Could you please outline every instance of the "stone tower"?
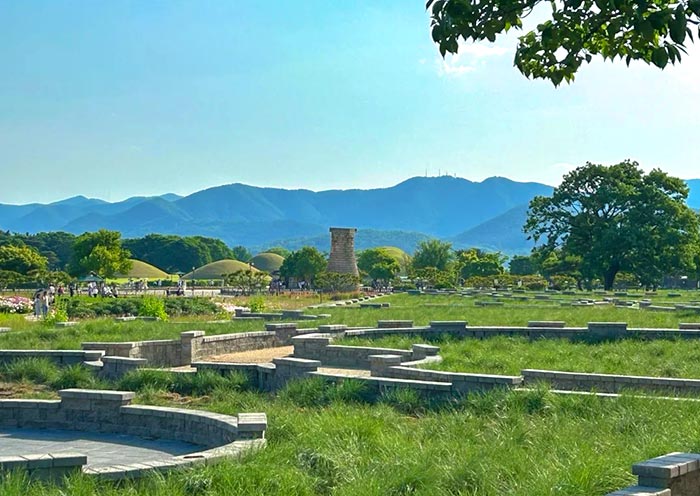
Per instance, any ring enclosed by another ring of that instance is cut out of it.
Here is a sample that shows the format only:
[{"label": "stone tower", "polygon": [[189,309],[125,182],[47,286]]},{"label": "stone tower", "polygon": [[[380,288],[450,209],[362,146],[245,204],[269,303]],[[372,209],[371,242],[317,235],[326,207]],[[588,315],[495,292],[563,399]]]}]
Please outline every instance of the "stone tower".
[{"label": "stone tower", "polygon": [[357,228],[342,228],[330,227],[331,239],[331,250],[327,269],[328,272],[347,273],[357,276],[359,275],[354,248],[354,238]]}]

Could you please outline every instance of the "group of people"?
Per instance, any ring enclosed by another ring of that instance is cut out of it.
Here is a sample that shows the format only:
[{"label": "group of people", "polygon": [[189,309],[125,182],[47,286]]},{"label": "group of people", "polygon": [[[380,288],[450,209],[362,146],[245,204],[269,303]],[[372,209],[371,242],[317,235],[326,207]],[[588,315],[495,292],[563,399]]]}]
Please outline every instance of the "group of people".
[{"label": "group of people", "polygon": [[[47,289],[40,289],[36,291],[33,298],[34,310],[34,317],[46,317],[49,313],[51,306],[55,303],[56,289],[52,284]],[[62,289],[62,286],[58,287]]]},{"label": "group of people", "polygon": [[93,297],[118,297],[118,289],[116,284],[109,285],[102,283],[98,285],[96,282],[89,282],[87,286],[87,292],[88,296]]}]

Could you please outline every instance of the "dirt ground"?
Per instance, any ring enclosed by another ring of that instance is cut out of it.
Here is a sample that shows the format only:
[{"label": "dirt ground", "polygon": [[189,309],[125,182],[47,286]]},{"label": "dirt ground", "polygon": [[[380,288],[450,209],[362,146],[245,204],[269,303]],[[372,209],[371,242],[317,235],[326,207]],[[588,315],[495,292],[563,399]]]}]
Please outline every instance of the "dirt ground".
[{"label": "dirt ground", "polygon": [[[294,350],[294,346],[285,346],[283,347],[269,348],[212,356],[207,358],[206,361],[240,363],[266,363],[271,362],[273,358],[277,358],[291,356]],[[370,374],[369,370],[338,368],[321,367],[318,371],[322,372],[342,375],[362,377],[368,377]]]},{"label": "dirt ground", "polygon": [[278,358],[292,355],[294,350],[294,346],[283,346],[285,347],[268,348],[213,356],[207,358],[206,361],[221,362],[244,363],[266,363],[271,362],[273,358]]}]

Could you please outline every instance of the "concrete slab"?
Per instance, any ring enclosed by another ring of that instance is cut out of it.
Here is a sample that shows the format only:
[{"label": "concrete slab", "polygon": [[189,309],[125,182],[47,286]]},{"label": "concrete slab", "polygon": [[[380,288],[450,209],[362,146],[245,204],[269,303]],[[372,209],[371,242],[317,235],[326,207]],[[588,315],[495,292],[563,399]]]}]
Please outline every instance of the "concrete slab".
[{"label": "concrete slab", "polygon": [[0,456],[19,455],[37,455],[49,453],[56,454],[71,452],[87,455],[87,467],[94,468],[119,464],[143,463],[149,461],[167,461],[176,456],[188,454],[202,450],[202,446],[171,440],[149,439],[126,435],[47,429],[0,429]]}]

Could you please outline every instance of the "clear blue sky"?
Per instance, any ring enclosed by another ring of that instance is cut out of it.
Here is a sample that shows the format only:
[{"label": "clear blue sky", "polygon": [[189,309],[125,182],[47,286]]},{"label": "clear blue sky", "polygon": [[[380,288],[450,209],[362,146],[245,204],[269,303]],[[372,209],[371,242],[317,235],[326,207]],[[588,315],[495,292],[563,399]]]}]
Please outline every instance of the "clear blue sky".
[{"label": "clear blue sky", "polygon": [[0,203],[46,202],[79,194],[113,201],[137,194],[188,193],[214,185],[236,182],[265,186],[318,189],[389,186],[414,175],[449,173],[477,181],[493,175],[557,184],[565,171],[588,160],[609,163],[632,157],[648,168],[657,166],[683,178],[699,177],[700,51],[693,47],[682,65],[663,72],[640,64],[631,68],[600,61],[582,68],[575,84],[556,89],[548,82],[528,81],[512,67],[513,38],[499,39],[495,45],[467,46],[459,57],[443,62],[429,36],[429,18],[422,0],[286,1],[66,1],[0,0]]}]

